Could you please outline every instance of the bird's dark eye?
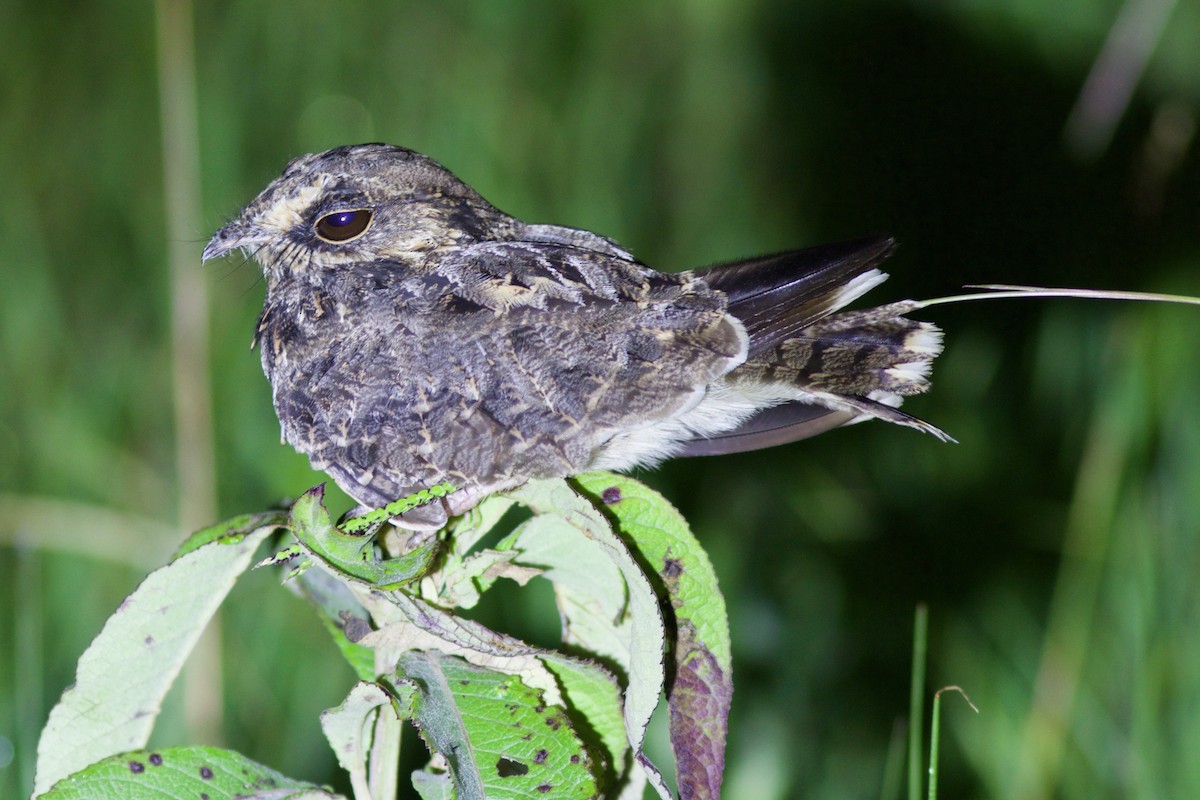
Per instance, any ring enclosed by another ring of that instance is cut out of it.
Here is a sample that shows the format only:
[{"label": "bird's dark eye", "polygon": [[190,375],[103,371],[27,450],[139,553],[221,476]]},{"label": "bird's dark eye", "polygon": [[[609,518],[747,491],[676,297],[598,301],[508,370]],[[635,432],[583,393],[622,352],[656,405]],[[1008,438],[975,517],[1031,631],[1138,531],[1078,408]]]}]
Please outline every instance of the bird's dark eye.
[{"label": "bird's dark eye", "polygon": [[365,209],[340,211],[325,215],[318,220],[315,226],[315,233],[323,240],[334,243],[346,242],[362,234],[368,227],[372,219],[372,212]]}]

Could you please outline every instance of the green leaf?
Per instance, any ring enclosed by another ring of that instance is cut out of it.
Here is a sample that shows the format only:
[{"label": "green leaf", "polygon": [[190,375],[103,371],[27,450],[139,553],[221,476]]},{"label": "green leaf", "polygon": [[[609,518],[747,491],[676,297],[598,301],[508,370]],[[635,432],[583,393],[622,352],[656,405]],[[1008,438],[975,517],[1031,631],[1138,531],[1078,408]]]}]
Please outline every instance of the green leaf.
[{"label": "green leaf", "polygon": [[[545,568],[545,576],[554,582],[571,641],[611,657],[628,673],[624,701],[624,717],[627,739],[635,752],[640,752],[647,726],[661,695],[665,678],[664,668],[665,630],[657,596],[624,542],[614,533],[611,522],[590,501],[561,480],[534,481],[509,494],[539,515],[521,528],[511,546],[522,551],[521,563]],[[611,563],[622,580],[615,581],[609,569]]]},{"label": "green leaf", "polygon": [[[384,687],[374,683],[359,682],[351,690],[345,701],[336,708],[324,711],[320,716],[321,726],[342,768],[348,771],[356,799],[377,796],[370,789],[368,769],[374,743],[376,724],[381,715],[390,715],[391,720],[400,721],[393,706],[393,698]],[[390,764],[380,764],[381,769],[389,769],[394,762],[394,756]]]},{"label": "green leaf", "polygon": [[335,527],[322,503],[325,487],[321,485],[308,491],[294,502],[290,517],[290,526],[293,534],[308,555],[334,572],[346,575],[370,587],[384,589],[397,588],[422,576],[428,569],[440,544],[435,537],[397,558],[378,560],[374,551],[374,538],[369,535],[348,534]]},{"label": "green leaf", "polygon": [[444,772],[434,772],[428,769],[418,770],[411,773],[412,784],[421,800],[455,800],[455,789],[453,780],[449,774]]},{"label": "green leaf", "polygon": [[239,538],[264,528],[279,528],[286,527],[288,522],[288,513],[282,509],[271,511],[239,515],[223,522],[194,532],[183,542],[172,557],[172,562],[210,542],[219,541],[230,543]]},{"label": "green leaf", "polygon": [[516,563],[541,568],[542,576],[554,585],[557,604],[563,621],[563,643],[601,658],[615,667],[627,681],[631,662],[632,616],[630,612],[629,591],[619,565],[602,544],[557,515],[537,515],[521,525],[500,544],[516,553]]},{"label": "green leaf", "polygon": [[231,539],[219,537],[150,574],[108,620],[100,633],[79,659],[75,681],[52,710],[39,742],[34,793],[45,791],[58,780],[110,755],[145,746],[165,695],[206,624],[238,578],[248,566],[257,547],[276,526],[271,524]]},{"label": "green leaf", "polygon": [[210,800],[233,800],[237,798],[269,797],[273,800],[299,800],[303,798],[334,798],[341,797],[310,783],[294,780],[231,751],[208,747],[179,747],[152,751],[138,750],[108,757],[56,783],[40,800],[95,800],[99,798],[120,798],[124,800],[164,800],[168,798],[206,798]]},{"label": "green leaf", "polygon": [[522,586],[541,573],[540,569],[514,564],[517,552],[486,549],[472,554],[454,566],[443,571],[441,584],[437,589],[436,599],[439,604],[462,609],[472,609],[479,601],[483,593],[492,586],[497,579],[504,577],[515,581]]},{"label": "green leaf", "polygon": [[525,685],[516,676],[483,669],[445,655],[412,651],[402,656],[398,677],[414,684],[419,694],[414,720],[430,749],[446,758],[459,800],[550,797],[565,798],[594,798],[598,791],[586,752],[561,708],[546,704],[542,693]]},{"label": "green leaf", "polygon": [[[381,673],[395,670],[406,654],[414,650],[423,650],[461,657],[469,663],[486,669],[518,676],[526,686],[541,691],[545,702],[565,706],[578,735],[584,740],[599,775],[611,768],[619,775],[628,771],[630,750],[625,733],[621,689],[615,678],[600,665],[567,656],[561,653],[538,649],[513,638],[492,631],[477,622],[456,616],[415,598],[399,595],[392,600],[403,611],[404,620],[387,625],[363,639],[374,648]],[[437,783],[434,776],[429,778],[431,788]]]},{"label": "green leaf", "polygon": [[518,675],[529,685],[546,692],[551,702],[560,702],[557,681],[538,657],[542,651],[519,640],[493,631],[479,623],[439,609],[419,599],[397,592],[392,601],[401,613],[401,618],[367,635],[362,641],[375,650],[377,667],[382,675],[395,670],[406,652],[414,650],[430,650],[459,657],[480,667]]},{"label": "green leaf", "polygon": [[498,524],[503,517],[516,503],[513,499],[505,495],[493,495],[486,498],[476,506],[452,523],[451,552],[448,557],[452,559],[457,556],[460,560],[489,532]]},{"label": "green leaf", "polygon": [[[610,772],[619,776],[627,773],[631,765],[631,753],[624,726],[621,688],[615,677],[599,664],[570,657],[554,652],[544,652],[541,656],[542,661],[558,681],[568,714],[574,723],[576,733],[588,744],[594,760],[602,753],[609,763],[596,765],[595,773],[599,775]],[[596,737],[596,741],[591,741],[590,736]]]},{"label": "green leaf", "polygon": [[671,738],[676,757],[681,798],[717,798],[723,777],[728,715],[733,691],[731,646],[726,609],[710,560],[680,514],[662,496],[630,478],[606,473],[587,473],[574,479],[616,522],[618,528],[648,565],[657,572],[675,615],[676,639],[674,643],[675,676],[668,693]]},{"label": "green leaf", "polygon": [[487,498],[450,525],[446,551],[436,572],[427,575],[421,586],[421,596],[444,607],[471,608],[477,604],[483,592],[492,586],[498,577],[509,577],[523,584],[533,575],[527,569],[511,564],[513,554],[494,550],[472,551],[481,539],[488,534],[515,503],[511,498],[501,495]]}]

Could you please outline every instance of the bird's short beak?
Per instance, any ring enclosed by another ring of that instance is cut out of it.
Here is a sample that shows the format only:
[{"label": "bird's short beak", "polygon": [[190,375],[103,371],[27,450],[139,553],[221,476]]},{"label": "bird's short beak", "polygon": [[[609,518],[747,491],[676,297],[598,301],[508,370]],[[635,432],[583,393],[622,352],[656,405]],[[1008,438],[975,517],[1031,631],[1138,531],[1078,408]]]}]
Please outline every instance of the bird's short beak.
[{"label": "bird's short beak", "polygon": [[202,252],[202,261],[207,261],[221,257],[237,249],[254,245],[240,219],[235,219],[216,231]]}]

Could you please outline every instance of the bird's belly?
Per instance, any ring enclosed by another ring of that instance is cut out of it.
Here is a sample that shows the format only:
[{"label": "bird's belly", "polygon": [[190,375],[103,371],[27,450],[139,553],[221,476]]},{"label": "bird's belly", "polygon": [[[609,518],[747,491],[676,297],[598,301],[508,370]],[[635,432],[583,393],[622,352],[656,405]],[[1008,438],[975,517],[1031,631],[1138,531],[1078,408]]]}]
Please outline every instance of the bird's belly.
[{"label": "bird's belly", "polygon": [[329,473],[347,492],[364,504],[382,505],[416,490],[447,481],[459,488],[486,487],[492,490],[514,486],[533,478],[566,476],[584,469],[597,442],[585,423],[530,400],[505,381],[492,381],[484,391],[463,391],[464,384],[437,387],[417,381],[399,379],[387,384],[365,384],[353,375],[340,374],[335,364],[319,376],[284,375],[278,369],[273,377],[275,406],[286,441],[309,458],[313,468]]}]

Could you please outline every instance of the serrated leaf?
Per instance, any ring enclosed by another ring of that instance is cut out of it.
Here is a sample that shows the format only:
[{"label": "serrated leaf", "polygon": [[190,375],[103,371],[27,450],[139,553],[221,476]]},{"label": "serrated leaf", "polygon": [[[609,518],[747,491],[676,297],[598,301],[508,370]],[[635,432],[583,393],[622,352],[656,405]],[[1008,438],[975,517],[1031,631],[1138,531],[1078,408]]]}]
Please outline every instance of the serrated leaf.
[{"label": "serrated leaf", "polygon": [[515,503],[510,497],[503,495],[494,495],[485,499],[453,523],[450,558],[457,556],[460,560],[466,556],[476,544],[494,528]]},{"label": "serrated leaf", "polygon": [[421,800],[455,800],[455,788],[451,776],[447,773],[441,772],[435,773],[428,770],[418,770],[411,773],[411,782]]},{"label": "serrated leaf", "polygon": [[[574,658],[555,652],[546,651],[539,657],[558,681],[567,711],[572,720],[582,720],[586,725],[575,725],[576,733],[589,745],[594,761],[601,754],[608,763],[596,764],[595,775],[611,772],[619,777],[628,773],[631,766],[631,753],[624,726],[621,688],[615,677],[599,664]],[[631,795],[640,797],[636,790],[630,790]],[[589,736],[596,736],[599,741],[590,741]]]},{"label": "serrated leaf", "polygon": [[675,676],[668,693],[671,738],[676,757],[680,798],[718,798],[723,775],[728,715],[733,692],[731,648],[726,609],[711,562],[682,517],[664,498],[635,480],[607,473],[588,473],[574,480],[615,519],[619,530],[659,576],[676,618],[676,640],[674,644]]},{"label": "serrated leaf", "polygon": [[124,800],[163,800],[167,798],[206,798],[210,800],[230,800],[246,798],[273,798],[279,800],[299,800],[303,798],[340,798],[312,783],[292,779],[231,751],[208,747],[180,747],[157,750],[139,750],[112,756],[93,764],[58,782],[47,792],[39,796],[41,800],[95,800],[99,798],[120,798]]},{"label": "serrated leaf", "polygon": [[[532,537],[528,543],[519,538],[513,546],[522,550],[532,565],[555,571],[559,578],[555,589],[587,600],[581,607],[593,604],[612,609],[612,600],[620,601],[617,618],[606,624],[616,642],[612,647],[620,665],[628,671],[624,702],[624,717],[627,739],[635,752],[640,751],[651,716],[659,701],[665,678],[664,667],[665,629],[657,598],[650,584],[624,542],[614,532],[610,522],[591,501],[560,480],[533,481],[509,494],[547,520],[525,528],[540,533],[539,542],[560,541],[552,551],[543,549],[534,554]],[[615,566],[624,582],[624,592],[613,593],[610,579],[596,585],[593,579],[606,561]],[[582,555],[590,542],[597,545],[605,558],[585,559]],[[587,635],[595,635],[585,646],[597,646],[602,626]],[[547,527],[555,516],[564,524],[556,530]],[[565,615],[573,613],[570,607],[559,606]],[[568,627],[575,624],[568,615]]]},{"label": "serrated leaf", "polygon": [[403,620],[386,625],[364,638],[363,643],[373,648],[376,654],[376,669],[381,676],[394,671],[406,652],[413,650],[428,650],[459,657],[477,666],[520,676],[529,685],[546,692],[551,702],[561,702],[557,681],[538,657],[542,651],[519,640],[493,631],[477,622],[448,613],[418,599],[399,594],[391,599],[405,616]]},{"label": "serrated leaf", "polygon": [[348,771],[356,799],[373,797],[369,784],[368,767],[373,745],[377,718],[382,714],[388,714],[397,719],[391,695],[381,685],[361,681],[352,688],[344,702],[335,708],[324,711],[320,716],[321,727],[342,768]]},{"label": "serrated leaf", "polygon": [[725,602],[719,590],[715,571],[707,554],[680,513],[660,494],[630,477],[603,472],[581,474],[574,479],[594,502],[617,521],[619,533],[626,536],[650,566],[658,572],[673,602],[677,619],[685,621],[695,629],[693,636],[696,641],[704,642],[719,664],[727,668],[731,665],[731,646]]},{"label": "serrated leaf", "polygon": [[310,490],[297,499],[290,513],[290,527],[293,534],[309,556],[334,572],[348,576],[371,588],[391,589],[399,587],[421,577],[428,569],[440,544],[436,539],[431,539],[399,557],[379,560],[375,557],[373,536],[346,533],[335,527],[322,503],[325,487],[321,485]]},{"label": "serrated leaf", "polygon": [[488,574],[488,569],[503,557],[496,551],[471,552],[477,543],[489,533],[515,503],[512,499],[505,496],[491,496],[450,524],[447,546],[438,568],[424,577],[420,589],[421,596],[445,607],[472,608],[477,604],[482,593],[492,585],[496,576]]},{"label": "serrated leaf", "polygon": [[288,513],[282,509],[264,512],[239,515],[223,522],[194,532],[181,544],[172,557],[172,562],[210,542],[219,541],[230,543],[239,538],[263,528],[273,529],[286,527],[288,520]]},{"label": "serrated leaf", "polygon": [[586,752],[561,708],[547,704],[540,692],[525,685],[516,676],[479,668],[454,657],[413,651],[401,657],[398,676],[415,684],[420,698],[413,719],[430,749],[442,755],[448,763],[459,800],[522,798],[594,798],[598,792]]},{"label": "serrated leaf", "polygon": [[469,556],[461,561],[452,569],[443,569],[441,586],[436,590],[436,599],[439,604],[463,609],[473,608],[479,601],[483,592],[490,588],[501,577],[509,578],[521,585],[540,574],[541,570],[512,563],[517,554],[511,551],[484,549]]},{"label": "serrated leaf", "polygon": [[273,524],[223,542],[219,537],[150,574],[113,614],[78,662],[75,684],[66,690],[50,715],[39,741],[34,793],[43,792],[60,779],[113,754],[141,748],[146,744],[164,697],[205,626],[241,573],[246,570],[259,544],[275,528]]},{"label": "serrated leaf", "polygon": [[491,630],[474,621],[463,619],[414,598],[402,596],[392,599],[405,610],[406,620],[386,626],[368,635],[363,641],[376,649],[378,674],[385,674],[396,669],[404,654],[413,650],[424,650],[462,657],[471,664],[492,670],[516,675],[528,686],[542,691],[547,703],[565,705],[572,720],[580,722],[590,737],[585,740],[599,774],[607,767],[615,767],[617,774],[627,771],[629,749],[624,726],[621,688],[614,676],[598,664],[570,657],[559,652],[543,650]]},{"label": "serrated leaf", "polygon": [[669,787],[666,782],[664,777],[655,765],[646,757],[644,753],[639,753],[636,757],[638,767],[642,772],[645,780],[655,791],[662,800],[672,800],[672,795]]},{"label": "serrated leaf", "polygon": [[554,586],[556,599],[563,622],[562,641],[602,658],[617,668],[622,679],[627,679],[631,660],[632,618],[629,607],[629,592],[621,571],[604,546],[557,515],[538,515],[521,525],[500,545],[513,548],[518,564],[536,565]]}]

